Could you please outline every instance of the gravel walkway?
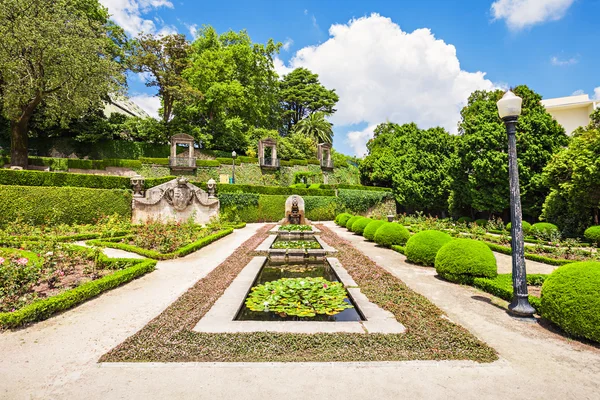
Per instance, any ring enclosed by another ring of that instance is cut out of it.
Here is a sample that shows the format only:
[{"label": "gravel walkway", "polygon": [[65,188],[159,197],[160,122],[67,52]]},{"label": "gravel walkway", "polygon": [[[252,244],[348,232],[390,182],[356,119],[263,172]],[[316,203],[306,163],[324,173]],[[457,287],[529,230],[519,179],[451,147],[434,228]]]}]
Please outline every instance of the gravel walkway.
[{"label": "gravel walkway", "polygon": [[489,296],[472,288],[447,283],[436,278],[432,269],[407,264],[402,255],[376,246],[327,223],[337,233],[417,291],[426,296],[446,312],[449,318],[461,324],[498,351],[501,360],[487,364],[459,361],[424,361],[369,363],[117,363],[96,363],[101,356],[145,325],[197,281],[222,262],[232,250],[253,235],[261,224],[251,224],[185,258],[160,262],[156,271],[60,315],[19,331],[0,333],[0,399],[19,399],[220,399],[283,398],[287,400],[320,398],[327,399],[492,399],[525,397],[535,399],[597,399],[600,392],[600,350],[562,337],[534,323],[514,320],[492,302]]}]

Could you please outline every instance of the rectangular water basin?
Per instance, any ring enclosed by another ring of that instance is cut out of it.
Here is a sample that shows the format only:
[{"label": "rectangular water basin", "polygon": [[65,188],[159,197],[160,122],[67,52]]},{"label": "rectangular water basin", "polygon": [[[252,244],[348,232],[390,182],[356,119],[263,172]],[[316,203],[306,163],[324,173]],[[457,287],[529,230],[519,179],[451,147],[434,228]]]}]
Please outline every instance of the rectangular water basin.
[{"label": "rectangular water basin", "polygon": [[[322,277],[327,280],[333,282],[340,282],[339,278],[333,269],[326,260],[319,262],[290,262],[286,263],[267,260],[261,269],[252,285],[252,287],[269,282],[278,280],[282,278]],[[364,317],[349,293],[347,298],[344,301],[354,307],[346,309],[337,314],[331,316],[318,314],[314,317],[285,316],[281,316],[274,312],[252,311],[246,307],[245,302],[250,292],[250,290],[246,295],[234,320],[243,321],[309,321],[332,322],[365,321]]]},{"label": "rectangular water basin", "polygon": [[288,236],[278,235],[275,240],[271,246],[271,249],[322,249],[321,245],[313,234],[305,236],[292,238]]}]

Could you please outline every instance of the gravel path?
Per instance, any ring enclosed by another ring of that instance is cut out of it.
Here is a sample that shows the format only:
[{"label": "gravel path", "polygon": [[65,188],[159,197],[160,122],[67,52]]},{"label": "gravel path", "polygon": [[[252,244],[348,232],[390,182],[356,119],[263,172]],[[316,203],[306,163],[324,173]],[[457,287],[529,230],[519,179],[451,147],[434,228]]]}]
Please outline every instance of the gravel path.
[{"label": "gravel path", "polygon": [[525,397],[536,399],[597,399],[600,392],[600,350],[562,337],[535,323],[514,320],[492,301],[489,296],[470,287],[455,285],[437,279],[432,269],[407,264],[403,256],[390,250],[379,248],[327,222],[329,227],[379,264],[400,278],[412,288],[426,296],[446,312],[449,318],[464,326],[499,352],[501,360],[488,364],[459,361],[425,361],[370,363],[110,363],[97,364],[99,357],[141,328],[192,285],[223,261],[231,251],[253,235],[261,224],[251,224],[185,258],[160,262],[156,271],[60,315],[22,330],[0,333],[0,398],[13,399],[220,399],[283,398],[287,400],[320,398],[327,399],[488,399]]}]

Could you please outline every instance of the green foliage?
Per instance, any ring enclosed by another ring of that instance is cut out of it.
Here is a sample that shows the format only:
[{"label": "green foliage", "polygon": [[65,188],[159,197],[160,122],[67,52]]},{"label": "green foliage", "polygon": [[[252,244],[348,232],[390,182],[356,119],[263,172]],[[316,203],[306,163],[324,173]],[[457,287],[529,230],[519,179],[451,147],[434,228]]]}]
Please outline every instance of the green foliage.
[{"label": "green foliage", "polygon": [[390,192],[393,190],[388,188],[383,187],[371,186],[356,185],[344,184],[321,184],[320,187],[322,189],[339,189],[358,190],[379,191],[386,192]]},{"label": "green foliage", "polygon": [[307,277],[305,278],[284,278],[253,287],[245,302],[246,306],[252,311],[273,312],[281,316],[313,317],[318,314],[325,315],[334,315],[348,308],[353,308],[351,304],[345,302],[347,294],[341,282],[330,282],[321,277],[313,278]]},{"label": "green foliage", "polygon": [[559,236],[559,230],[557,226],[550,223],[540,222],[532,225],[530,231],[531,235],[539,239],[548,240],[555,238]]},{"label": "green foliage", "polygon": [[[525,258],[534,261],[551,265],[559,266],[575,262],[573,260],[565,259],[559,259],[547,257],[539,254],[529,253],[525,252]],[[508,247],[488,242],[484,243],[493,251],[508,255],[512,255],[512,251],[510,247]]]},{"label": "green foliage", "polygon": [[600,209],[600,124],[596,119],[587,128],[576,131],[570,141],[568,147],[563,149],[553,157],[544,170],[544,177],[553,190],[544,202],[542,219],[556,224],[561,227],[563,234],[567,236],[580,236],[587,227],[593,224],[598,224]]},{"label": "green foliage", "polygon": [[406,244],[410,237],[410,233],[403,225],[396,223],[384,222],[377,230],[374,236],[374,241],[379,245],[386,247],[390,247],[394,245],[402,245]]},{"label": "green foliage", "polygon": [[383,224],[387,223],[386,221],[380,220],[371,220],[366,226],[363,231],[363,237],[366,239],[370,241],[374,241],[375,239],[375,235],[377,231]]},{"label": "green foliage", "polygon": [[[459,134],[455,142],[456,150],[451,160],[449,172],[451,179],[449,206],[453,214],[469,212],[473,210],[501,214],[509,208],[509,192],[507,138],[505,125],[498,115],[497,102],[503,95],[503,90],[475,91],[469,98],[467,106],[461,111],[462,120],[459,125]],[[523,213],[536,219],[541,213],[543,200],[549,192],[549,188],[542,177],[542,170],[555,153],[569,142],[563,128],[552,117],[541,103],[541,96],[531,90],[526,86],[522,85],[514,88],[513,92],[523,99],[522,112],[517,124],[517,145],[518,163]]]},{"label": "green foliage", "polygon": [[291,240],[287,241],[285,240],[281,240],[273,243],[271,248],[276,249],[321,249],[320,245],[317,241],[307,240]]},{"label": "green foliage", "polygon": [[229,193],[225,192],[223,193],[219,193],[218,198],[219,198],[221,207],[227,208],[228,207],[236,207],[240,208],[251,207],[257,207],[259,202],[259,195],[252,193]]},{"label": "green foliage", "polygon": [[329,90],[320,83],[317,75],[305,68],[297,68],[284,76],[279,85],[279,99],[283,110],[282,115],[284,123],[284,131],[289,134],[294,131],[295,126],[302,120],[316,113],[320,113],[330,115],[337,111],[333,108],[339,99],[334,90]]},{"label": "green foliage", "polygon": [[101,175],[67,173],[61,172],[51,172],[37,171],[0,169],[0,184],[5,185],[40,186],[60,186],[83,187],[103,189],[131,189],[130,179],[126,177]]},{"label": "green foliage", "polygon": [[74,154],[80,159],[86,158],[98,160],[111,159],[139,159],[144,157],[161,158],[168,160],[170,153],[170,145],[122,140],[101,140],[96,142],[92,145],[88,142],[80,142],[70,137],[39,137],[30,139],[29,144],[41,156],[47,156],[59,154],[63,157],[69,157]]},{"label": "green foliage", "polygon": [[337,197],[327,196],[308,196],[304,198],[305,202],[305,213],[306,218],[312,221],[328,221],[334,219],[339,208],[339,203]]},{"label": "green foliage", "polygon": [[305,232],[312,231],[312,226],[308,225],[290,224],[287,225],[279,226],[279,230],[282,231],[291,232],[296,231]]},{"label": "green foliage", "polygon": [[455,239],[447,243],[439,249],[435,258],[435,264],[436,272],[443,278],[447,280],[459,283],[471,283],[474,277],[480,277],[493,278],[497,276],[497,269],[496,260],[493,253],[486,244],[476,240],[470,239]]},{"label": "green foliage", "polygon": [[113,190],[68,187],[39,187],[17,186],[0,186],[0,214],[6,222],[21,219],[35,225],[46,224],[79,224],[92,223],[101,217],[116,214],[127,219],[131,219],[131,208],[132,196],[130,191],[113,189]]},{"label": "green foliage", "polygon": [[582,337],[600,343],[600,262],[591,261],[574,263],[560,267],[551,273],[546,279],[542,288],[542,316],[556,324],[569,334],[578,337]]},{"label": "green foliage", "polygon": [[[224,193],[251,193],[267,195],[284,195],[291,196],[289,195],[312,196],[335,196],[335,191],[331,190],[326,190],[307,188],[286,187],[254,185],[230,184],[217,184],[217,191],[219,194]],[[199,186],[205,188],[207,184],[204,182],[193,182]]]},{"label": "green foliage", "polygon": [[[526,221],[522,221],[522,228],[524,235],[529,235],[531,231],[532,225]],[[512,224],[510,223],[509,222],[506,226],[506,230],[511,231]]]},{"label": "green foliage", "polygon": [[469,223],[473,222],[473,219],[469,217],[465,216],[458,218],[457,221],[459,223]]},{"label": "green foliage", "polygon": [[15,328],[28,323],[39,321],[49,318],[53,314],[66,310],[82,303],[106,291],[119,286],[154,270],[157,261],[149,260],[142,260],[140,261],[132,261],[136,264],[131,267],[114,272],[99,279],[87,282],[75,288],[56,295],[33,303],[13,312],[5,313],[0,313],[0,327],[5,328]]},{"label": "green foliage", "polygon": [[479,227],[483,227],[485,228],[487,226],[488,220],[484,219],[478,219],[474,221]]},{"label": "green foliage", "polygon": [[333,131],[333,124],[326,120],[324,112],[314,112],[298,122],[294,128],[294,132],[304,135],[313,139],[317,143],[332,143]]},{"label": "green foliage", "polygon": [[336,222],[339,226],[344,227],[345,227],[349,219],[353,217],[353,215],[348,213],[340,213],[336,218]]},{"label": "green foliage", "polygon": [[351,230],[354,233],[362,236],[365,228],[372,220],[371,218],[360,218],[352,225]]},{"label": "green foliage", "polygon": [[[487,278],[475,277],[470,284],[486,292],[510,302],[513,297],[513,291],[512,274],[499,274],[494,278]],[[547,275],[535,274],[527,274],[527,284],[537,286],[541,284],[545,279]],[[541,313],[541,302],[540,298],[529,294],[528,298],[530,303],[538,313]]]},{"label": "green foliage", "polygon": [[357,216],[353,216],[347,220],[345,227],[349,230],[351,231],[352,227],[352,226],[358,219],[363,218],[362,216],[358,215]]},{"label": "green foliage", "polygon": [[385,123],[379,125],[375,130],[375,136],[367,145],[369,153],[360,164],[360,168],[362,180],[374,184],[393,188],[396,201],[401,205],[412,209],[423,210],[446,210],[449,186],[448,175],[449,162],[453,149],[454,137],[441,128],[433,128],[425,130],[419,129],[414,123],[402,125],[391,123]]},{"label": "green foliage", "polygon": [[600,225],[598,225],[587,228],[584,233],[584,237],[590,241],[598,246],[600,246]]},{"label": "green foliage", "polygon": [[[155,158],[145,157],[141,157],[140,156],[139,161],[144,164],[161,165],[168,166],[169,164],[169,158]],[[217,163],[216,166],[220,166],[220,163]],[[196,160],[199,161],[205,161],[203,160]]]},{"label": "green foliage", "polygon": [[372,207],[392,197],[389,192],[375,191],[356,190],[338,189],[338,197],[343,207],[354,212],[366,212]]},{"label": "green foliage", "polygon": [[452,240],[452,237],[448,234],[444,232],[433,230],[425,230],[415,234],[406,242],[406,256],[409,261],[427,266],[434,266],[436,256],[438,252],[444,245]]}]

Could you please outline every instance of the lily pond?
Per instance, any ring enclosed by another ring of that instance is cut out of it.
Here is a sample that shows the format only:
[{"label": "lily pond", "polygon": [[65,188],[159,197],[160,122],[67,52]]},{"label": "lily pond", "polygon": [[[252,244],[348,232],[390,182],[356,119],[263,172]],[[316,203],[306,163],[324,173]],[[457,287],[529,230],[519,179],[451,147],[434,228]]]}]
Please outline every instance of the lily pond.
[{"label": "lily pond", "polygon": [[334,271],[326,260],[315,262],[284,263],[267,260],[258,274],[237,315],[235,320],[272,321],[328,321],[332,322],[353,321],[361,321],[365,319]]}]

